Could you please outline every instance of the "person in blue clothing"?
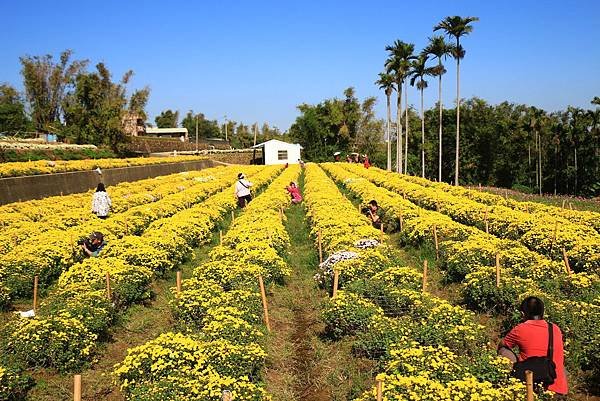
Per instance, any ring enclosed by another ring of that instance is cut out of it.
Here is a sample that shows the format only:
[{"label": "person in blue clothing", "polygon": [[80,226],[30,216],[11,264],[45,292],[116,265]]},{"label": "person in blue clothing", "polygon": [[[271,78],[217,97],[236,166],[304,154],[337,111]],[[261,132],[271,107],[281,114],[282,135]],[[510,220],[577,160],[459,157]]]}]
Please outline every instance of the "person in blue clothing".
[{"label": "person in blue clothing", "polygon": [[83,252],[85,257],[97,257],[102,249],[106,246],[107,242],[105,241],[102,233],[98,232],[94,232],[87,238],[78,242]]}]

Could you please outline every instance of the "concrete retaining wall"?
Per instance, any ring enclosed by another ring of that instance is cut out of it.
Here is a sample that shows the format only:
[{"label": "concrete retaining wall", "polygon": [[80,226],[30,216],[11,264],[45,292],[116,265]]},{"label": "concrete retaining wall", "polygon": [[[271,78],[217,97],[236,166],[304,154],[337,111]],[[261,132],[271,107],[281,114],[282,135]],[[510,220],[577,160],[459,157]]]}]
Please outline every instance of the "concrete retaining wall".
[{"label": "concrete retaining wall", "polygon": [[199,161],[161,164],[109,169],[104,169],[101,178],[95,171],[82,171],[30,176],[4,178],[0,179],[0,205],[20,201],[45,198],[44,197],[85,192],[97,186],[101,179],[108,186],[117,184],[121,182],[128,182],[186,171],[199,170],[219,165],[221,163],[211,160],[201,160]]}]

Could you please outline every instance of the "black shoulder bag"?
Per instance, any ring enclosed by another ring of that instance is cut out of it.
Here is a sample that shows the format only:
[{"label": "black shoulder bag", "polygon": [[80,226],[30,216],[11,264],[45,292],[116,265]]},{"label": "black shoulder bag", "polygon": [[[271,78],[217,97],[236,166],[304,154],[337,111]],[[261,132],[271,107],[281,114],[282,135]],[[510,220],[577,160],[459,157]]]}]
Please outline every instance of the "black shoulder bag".
[{"label": "black shoulder bag", "polygon": [[515,363],[513,367],[512,376],[524,382],[526,381],[525,375],[525,371],[529,370],[533,372],[533,380],[534,384],[543,385],[545,389],[550,385],[554,383],[557,376],[556,371],[556,366],[553,360],[553,324],[548,321],[548,328],[549,338],[547,351],[547,355],[542,357],[530,357],[523,361]]}]

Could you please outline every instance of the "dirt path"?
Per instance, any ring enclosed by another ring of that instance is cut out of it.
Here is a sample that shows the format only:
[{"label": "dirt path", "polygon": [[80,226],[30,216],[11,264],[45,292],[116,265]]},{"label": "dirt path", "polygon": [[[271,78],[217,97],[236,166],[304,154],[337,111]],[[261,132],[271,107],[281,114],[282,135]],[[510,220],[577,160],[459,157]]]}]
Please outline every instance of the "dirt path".
[{"label": "dirt path", "polygon": [[[287,262],[292,269],[292,274],[285,286],[272,286],[269,298],[269,306],[272,324],[272,333],[267,342],[268,359],[266,373],[267,391],[272,395],[274,400],[299,401],[344,401],[358,395],[371,381],[371,363],[351,355],[349,341],[331,342],[321,336],[325,327],[320,318],[321,305],[327,300],[327,293],[317,287],[313,279],[318,260],[310,234],[303,205],[292,205],[286,211],[286,228],[290,236],[291,245]],[[303,176],[299,185],[303,188]]]}]

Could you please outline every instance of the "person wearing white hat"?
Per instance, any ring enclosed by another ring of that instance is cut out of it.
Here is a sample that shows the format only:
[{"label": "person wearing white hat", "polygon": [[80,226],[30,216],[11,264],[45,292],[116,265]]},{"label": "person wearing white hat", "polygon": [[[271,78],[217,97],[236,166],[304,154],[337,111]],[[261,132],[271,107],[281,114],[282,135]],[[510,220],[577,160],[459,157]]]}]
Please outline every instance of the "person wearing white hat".
[{"label": "person wearing white hat", "polygon": [[243,173],[238,173],[238,180],[235,186],[235,195],[237,199],[239,208],[244,208],[252,199],[250,188],[253,184],[247,180]]}]

